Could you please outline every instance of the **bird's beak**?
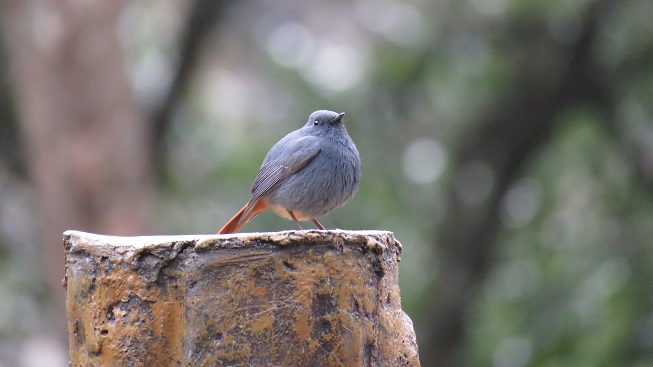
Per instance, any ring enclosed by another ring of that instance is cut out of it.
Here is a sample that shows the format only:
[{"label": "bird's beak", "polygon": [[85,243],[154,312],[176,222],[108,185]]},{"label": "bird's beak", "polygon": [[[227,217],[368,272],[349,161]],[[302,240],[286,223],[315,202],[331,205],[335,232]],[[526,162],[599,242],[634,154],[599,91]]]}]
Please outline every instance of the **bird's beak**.
[{"label": "bird's beak", "polygon": [[339,113],[333,120],[332,122],[339,122],[341,121],[345,114],[344,111],[343,113]]}]

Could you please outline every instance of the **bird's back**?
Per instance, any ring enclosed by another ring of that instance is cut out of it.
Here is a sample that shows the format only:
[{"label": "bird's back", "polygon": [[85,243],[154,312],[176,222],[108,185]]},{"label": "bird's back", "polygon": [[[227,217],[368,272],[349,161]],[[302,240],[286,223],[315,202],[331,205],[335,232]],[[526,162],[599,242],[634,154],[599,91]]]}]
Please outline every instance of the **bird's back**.
[{"label": "bird's back", "polygon": [[[320,135],[314,144],[319,144],[319,153],[303,168],[289,177],[272,190],[268,198],[268,202],[279,205],[285,208],[314,218],[323,215],[344,204],[355,194],[359,186],[361,174],[361,163],[359,154],[353,142],[343,127],[340,131],[335,131],[331,134]],[[301,129],[288,135],[302,131]],[[297,135],[290,138],[296,138],[301,135]],[[284,138],[279,143],[283,142]]]}]

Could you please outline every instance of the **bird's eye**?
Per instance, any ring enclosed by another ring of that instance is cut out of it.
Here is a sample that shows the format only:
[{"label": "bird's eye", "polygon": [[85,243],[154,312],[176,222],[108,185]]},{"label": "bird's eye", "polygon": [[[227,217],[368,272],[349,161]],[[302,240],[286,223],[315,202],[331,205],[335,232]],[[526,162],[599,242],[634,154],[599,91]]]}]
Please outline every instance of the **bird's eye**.
[{"label": "bird's eye", "polygon": [[318,124],[321,123],[317,120],[316,120],[313,122],[314,126],[320,125]]}]

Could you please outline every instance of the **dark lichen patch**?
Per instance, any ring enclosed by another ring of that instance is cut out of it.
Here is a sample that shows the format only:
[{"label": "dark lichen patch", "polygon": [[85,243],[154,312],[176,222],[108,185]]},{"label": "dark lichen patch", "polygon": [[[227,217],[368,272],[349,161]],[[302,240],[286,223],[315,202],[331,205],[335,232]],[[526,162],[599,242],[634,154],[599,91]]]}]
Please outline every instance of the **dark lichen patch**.
[{"label": "dark lichen patch", "polygon": [[312,313],[314,317],[319,318],[319,317],[329,315],[335,312],[337,307],[334,299],[332,294],[327,293],[321,294],[316,294],[311,306]]}]

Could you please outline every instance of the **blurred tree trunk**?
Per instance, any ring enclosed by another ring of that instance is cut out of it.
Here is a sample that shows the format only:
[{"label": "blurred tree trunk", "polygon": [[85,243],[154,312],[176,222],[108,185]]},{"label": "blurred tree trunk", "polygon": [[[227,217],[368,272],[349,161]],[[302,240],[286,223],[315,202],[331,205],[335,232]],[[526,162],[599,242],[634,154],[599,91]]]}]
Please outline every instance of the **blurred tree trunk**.
[{"label": "blurred tree trunk", "polygon": [[[607,16],[613,4],[608,0],[592,2],[586,10],[576,41],[569,46],[558,43],[546,37],[546,25],[536,21],[526,22],[522,29],[517,30],[515,43],[522,45],[511,95],[496,105],[493,110],[485,114],[464,133],[455,153],[454,178],[447,191],[450,206],[448,216],[436,241],[441,250],[440,271],[429,301],[432,313],[426,335],[420,335],[423,361],[438,360],[440,366],[458,366],[461,362],[460,350],[465,338],[467,315],[471,301],[494,265],[498,234],[501,228],[499,208],[503,197],[520,175],[526,164],[548,140],[560,113],[580,101],[596,106],[597,110],[603,110],[608,104],[610,88],[604,85],[603,72],[591,50],[599,31],[599,21]],[[493,190],[485,202],[472,204],[466,203],[457,187],[463,179],[479,179],[464,173],[480,163],[493,174]],[[540,61],[542,48],[551,56],[551,60]],[[565,65],[557,70],[554,65]]]},{"label": "blurred tree trunk", "polygon": [[162,177],[168,153],[164,139],[170,127],[173,113],[181,102],[183,94],[193,76],[206,40],[226,9],[228,1],[212,0],[195,0],[184,28],[181,32],[179,46],[179,60],[170,87],[158,107],[153,111],[152,122],[153,144],[153,162],[155,173]]},{"label": "blurred tree trunk", "polygon": [[150,169],[151,147],[145,119],[137,107],[124,66],[125,61],[118,35],[118,19],[128,1],[37,1],[7,0],[1,4],[4,27],[20,123],[20,131],[25,144],[27,169],[35,187],[42,252],[45,271],[55,300],[53,308],[61,335],[65,337],[64,294],[62,287],[63,267],[62,231],[71,228],[113,234],[128,235],[142,233],[148,228],[147,220],[151,205],[153,186]]}]

